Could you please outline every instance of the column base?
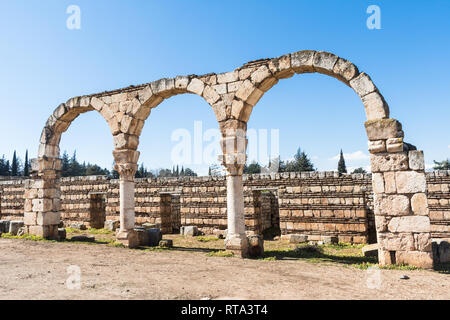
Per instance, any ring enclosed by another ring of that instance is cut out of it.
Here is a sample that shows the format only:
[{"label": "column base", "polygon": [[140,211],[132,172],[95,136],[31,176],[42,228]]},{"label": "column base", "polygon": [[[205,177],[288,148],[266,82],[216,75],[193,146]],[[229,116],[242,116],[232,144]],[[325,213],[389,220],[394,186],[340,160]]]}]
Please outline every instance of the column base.
[{"label": "column base", "polygon": [[59,225],[27,225],[29,226],[25,226],[25,229],[26,233],[47,239],[52,240],[59,240],[59,236],[58,231]]},{"label": "column base", "polygon": [[228,235],[224,242],[225,242],[225,248],[227,251],[231,251],[234,255],[241,258],[244,258],[248,257],[249,249],[249,242],[247,237],[244,233],[244,235],[235,234],[233,235]]},{"label": "column base", "polygon": [[132,230],[119,230],[116,234],[116,238],[117,242],[122,243],[125,247],[132,248],[137,248],[139,245],[139,240],[137,232],[131,229]]}]

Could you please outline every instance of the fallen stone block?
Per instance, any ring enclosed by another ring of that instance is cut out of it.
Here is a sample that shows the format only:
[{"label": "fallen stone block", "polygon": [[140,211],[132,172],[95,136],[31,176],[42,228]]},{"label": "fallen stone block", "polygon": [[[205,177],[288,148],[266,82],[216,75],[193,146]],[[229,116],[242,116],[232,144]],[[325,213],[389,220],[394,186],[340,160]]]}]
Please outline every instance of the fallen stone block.
[{"label": "fallen stone block", "polygon": [[20,228],[24,226],[24,225],[23,221],[10,221],[9,226],[9,228],[8,232],[13,235],[17,235],[18,232]]},{"label": "fallen stone block", "polygon": [[83,224],[81,223],[72,223],[70,226],[70,228],[74,229],[85,230],[88,228]]},{"label": "fallen stone block", "polygon": [[135,227],[134,230],[137,234],[138,242],[140,246],[148,246],[149,244],[149,237],[148,230],[142,227]]},{"label": "fallen stone block", "polygon": [[367,257],[377,257],[378,255],[378,244],[376,243],[374,244],[372,244],[365,246],[361,249],[364,256]]},{"label": "fallen stone block", "polygon": [[325,244],[338,244],[338,237],[336,236],[322,236],[321,239],[322,243]]},{"label": "fallen stone block", "polygon": [[297,234],[290,234],[289,241],[291,243],[297,244],[302,243],[303,243],[307,242],[308,238],[308,236],[307,235]]},{"label": "fallen stone block", "polygon": [[9,229],[10,221],[6,220],[0,220],[0,232],[4,233],[8,233],[9,231]]},{"label": "fallen stone block", "polygon": [[78,236],[74,236],[70,239],[71,241],[82,242],[95,242],[95,237],[93,236],[84,235],[80,235]]},{"label": "fallen stone block", "polygon": [[104,224],[104,228],[105,230],[116,231],[120,226],[120,221],[116,220],[106,220]]},{"label": "fallen stone block", "polygon": [[154,228],[147,230],[147,232],[149,237],[149,241],[148,245],[153,247],[154,246],[158,246],[160,242],[162,239],[162,233],[160,229],[158,228]]},{"label": "fallen stone block", "polygon": [[65,228],[58,228],[58,241],[61,241],[65,240],[67,235],[66,230]]},{"label": "fallen stone block", "polygon": [[180,229],[180,233],[185,236],[190,236],[192,237],[197,235],[198,234],[198,230],[197,226],[182,226]]},{"label": "fallen stone block", "polygon": [[169,239],[162,239],[164,240],[160,240],[159,245],[160,247],[167,248],[172,248],[173,246],[173,240]]},{"label": "fallen stone block", "polygon": [[264,242],[263,238],[259,235],[250,235],[252,236],[248,236],[249,246],[248,253],[249,257],[257,258],[258,257],[262,257],[264,254]]}]

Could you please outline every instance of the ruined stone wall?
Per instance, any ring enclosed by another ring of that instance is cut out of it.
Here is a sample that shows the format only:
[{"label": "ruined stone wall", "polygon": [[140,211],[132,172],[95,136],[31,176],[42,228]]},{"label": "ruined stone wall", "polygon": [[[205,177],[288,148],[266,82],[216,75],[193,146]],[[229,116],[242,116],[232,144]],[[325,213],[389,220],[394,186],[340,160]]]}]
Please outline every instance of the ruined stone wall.
[{"label": "ruined stone wall", "polygon": [[[375,236],[371,174],[357,174],[340,176],[334,172],[312,172],[310,173],[286,173],[267,175],[244,175],[244,194],[246,227],[249,232],[260,233],[271,227],[278,228],[282,234],[293,233],[307,234],[318,240],[324,235],[337,235],[342,242],[364,243],[377,241]],[[217,229],[227,229],[226,204],[226,184],[225,177],[185,177],[180,178],[136,179],[135,208],[137,225],[149,222],[161,227],[167,232],[179,230],[180,225],[197,225],[203,232],[210,233]],[[62,218],[67,225],[76,222],[82,223],[88,226],[99,225],[98,219],[119,220],[119,181],[102,176],[61,178],[61,190]],[[427,172],[428,194],[432,233],[435,238],[450,238],[450,171]],[[24,198],[24,180],[0,180],[0,219],[13,220],[23,220]]]},{"label": "ruined stone wall", "polygon": [[431,223],[432,238],[450,238],[450,171],[436,171],[427,173],[428,199],[429,212]]}]

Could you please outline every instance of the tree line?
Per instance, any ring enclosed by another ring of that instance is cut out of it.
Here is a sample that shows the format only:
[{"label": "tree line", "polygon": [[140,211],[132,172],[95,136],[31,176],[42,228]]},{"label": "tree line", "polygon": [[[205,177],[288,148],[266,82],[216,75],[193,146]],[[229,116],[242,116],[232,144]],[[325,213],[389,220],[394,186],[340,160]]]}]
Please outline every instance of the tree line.
[{"label": "tree line", "polygon": [[27,177],[30,173],[30,162],[28,158],[28,149],[25,154],[25,159],[23,162],[17,155],[15,150],[11,161],[7,160],[4,154],[0,160],[0,176],[7,176],[18,177],[23,176]]}]

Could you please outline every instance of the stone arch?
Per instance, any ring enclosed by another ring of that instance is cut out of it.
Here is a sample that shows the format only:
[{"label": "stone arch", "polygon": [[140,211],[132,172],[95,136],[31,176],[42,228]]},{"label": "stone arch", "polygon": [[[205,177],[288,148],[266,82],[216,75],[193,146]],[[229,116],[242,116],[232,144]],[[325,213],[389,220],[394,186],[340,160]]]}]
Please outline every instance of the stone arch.
[{"label": "stone arch", "polygon": [[[374,208],[380,264],[410,264],[426,268],[433,267],[433,259],[431,247],[430,223],[426,193],[426,184],[423,152],[403,141],[404,135],[400,122],[389,118],[389,108],[385,100],[367,73],[361,73],[354,64],[331,53],[307,50],[285,55],[278,58],[253,61],[234,71],[234,82],[226,84],[233,87],[234,97],[231,104],[231,114],[223,118],[221,124],[223,140],[223,164],[228,170],[228,202],[233,204],[228,208],[232,218],[229,222],[229,230],[236,230],[227,241],[227,247],[245,256],[249,245],[244,232],[242,194],[242,163],[246,157],[246,126],[253,108],[264,94],[281,79],[289,78],[296,74],[317,72],[337,78],[355,91],[361,99],[365,108],[367,119],[365,123],[373,176]],[[225,147],[228,141],[233,141],[232,148]]]}]

